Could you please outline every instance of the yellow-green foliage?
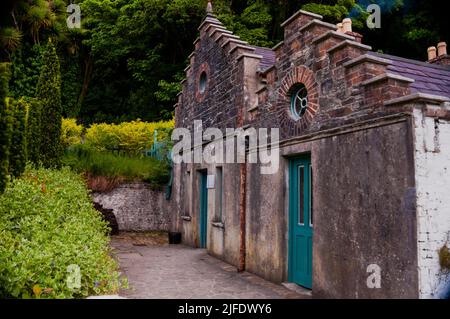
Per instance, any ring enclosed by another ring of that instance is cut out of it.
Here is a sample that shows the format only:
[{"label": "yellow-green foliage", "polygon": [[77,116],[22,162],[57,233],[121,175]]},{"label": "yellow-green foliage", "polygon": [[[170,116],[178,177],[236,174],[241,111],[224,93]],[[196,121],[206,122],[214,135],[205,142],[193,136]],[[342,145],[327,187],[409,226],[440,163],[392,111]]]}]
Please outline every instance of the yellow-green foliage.
[{"label": "yellow-green foliage", "polygon": [[138,121],[127,122],[116,124],[94,124],[89,128],[87,129],[85,139],[87,144],[100,151],[111,151],[116,150],[133,155],[137,155],[144,150],[148,149],[153,145],[154,135],[154,131],[158,130],[158,141],[170,141],[170,137],[174,126],[174,121],[144,122],[137,120]]},{"label": "yellow-green foliage", "polygon": [[61,145],[65,148],[72,146],[72,145],[81,144],[82,140],[82,138],[83,126],[78,124],[77,125],[76,119],[63,119],[62,122]]}]

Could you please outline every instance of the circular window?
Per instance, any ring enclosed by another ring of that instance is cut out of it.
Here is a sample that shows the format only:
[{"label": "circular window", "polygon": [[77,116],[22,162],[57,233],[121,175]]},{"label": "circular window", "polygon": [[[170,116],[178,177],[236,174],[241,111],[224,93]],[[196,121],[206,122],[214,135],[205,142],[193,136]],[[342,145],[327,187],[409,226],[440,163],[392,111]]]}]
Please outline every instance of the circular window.
[{"label": "circular window", "polygon": [[207,84],[207,75],[205,71],[201,73],[199,81],[199,91],[202,95],[206,90]]},{"label": "circular window", "polygon": [[293,117],[295,120],[299,120],[305,113],[308,107],[308,96],[306,87],[302,84],[296,84],[291,90],[292,93],[291,98],[291,113]]}]

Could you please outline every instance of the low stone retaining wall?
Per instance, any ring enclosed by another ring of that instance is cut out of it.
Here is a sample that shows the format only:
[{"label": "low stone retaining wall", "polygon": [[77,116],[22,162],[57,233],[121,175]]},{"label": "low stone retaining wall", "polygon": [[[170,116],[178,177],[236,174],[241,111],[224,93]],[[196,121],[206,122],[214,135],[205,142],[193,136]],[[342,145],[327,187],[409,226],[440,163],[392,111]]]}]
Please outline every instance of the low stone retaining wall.
[{"label": "low stone retaining wall", "polygon": [[111,192],[103,193],[92,193],[93,201],[101,205],[106,209],[112,209],[117,221],[120,231],[168,231],[170,226],[169,202],[166,201],[164,191],[159,191],[151,189],[146,183],[130,183],[119,186]]}]

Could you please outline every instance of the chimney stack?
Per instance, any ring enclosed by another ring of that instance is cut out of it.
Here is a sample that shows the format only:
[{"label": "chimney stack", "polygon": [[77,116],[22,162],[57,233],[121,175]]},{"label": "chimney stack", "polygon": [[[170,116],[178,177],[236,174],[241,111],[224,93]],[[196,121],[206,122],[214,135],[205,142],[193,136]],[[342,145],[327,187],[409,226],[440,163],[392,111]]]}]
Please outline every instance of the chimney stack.
[{"label": "chimney stack", "polygon": [[351,32],[352,32],[352,20],[349,18],[345,18],[342,23],[343,27],[343,31],[344,33]]},{"label": "chimney stack", "polygon": [[450,55],[448,55],[447,50],[447,44],[444,42],[439,42],[437,45],[437,50],[434,46],[428,48],[428,63],[441,65],[445,65],[449,66],[450,64]]},{"label": "chimney stack", "polygon": [[213,9],[211,1],[208,1],[206,11],[207,14],[213,14]]},{"label": "chimney stack", "polygon": [[337,23],[336,25],[337,29],[337,32],[349,35],[354,37],[356,42],[361,43],[362,43],[362,38],[364,37],[360,34],[352,31],[352,20],[349,18],[345,18],[341,23]]},{"label": "chimney stack", "polygon": [[429,47],[427,51],[428,53],[428,61],[434,60],[437,57],[436,52],[436,47],[432,46],[433,47]]},{"label": "chimney stack", "polygon": [[448,55],[447,54],[447,44],[444,42],[439,42],[437,45],[437,51],[438,56]]}]

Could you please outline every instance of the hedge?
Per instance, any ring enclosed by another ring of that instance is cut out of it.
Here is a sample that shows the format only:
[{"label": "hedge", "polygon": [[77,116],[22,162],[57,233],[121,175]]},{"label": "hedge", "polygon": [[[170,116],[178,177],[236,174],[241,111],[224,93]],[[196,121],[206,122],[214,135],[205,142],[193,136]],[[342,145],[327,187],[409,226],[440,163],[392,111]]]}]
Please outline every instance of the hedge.
[{"label": "hedge", "polygon": [[41,160],[41,145],[42,141],[41,126],[41,115],[42,105],[40,101],[36,99],[27,99],[28,104],[27,127],[27,153],[29,161],[35,164],[39,164]]},{"label": "hedge", "polygon": [[41,119],[41,130],[42,138],[40,147],[42,164],[46,167],[52,167],[59,166],[63,150],[60,143],[61,135],[62,108],[61,101],[61,89],[60,66],[56,50],[53,44],[49,42],[43,56],[44,65],[43,65],[37,88],[37,98],[42,102]]},{"label": "hedge", "polygon": [[9,158],[9,152],[11,141],[11,129],[12,131],[11,118],[9,108],[6,98],[8,94],[8,85],[10,74],[9,65],[5,63],[0,63],[0,195],[6,187],[8,180]]},{"label": "hedge", "polygon": [[9,173],[14,177],[18,177],[22,174],[25,169],[27,158],[26,142],[27,124],[27,110],[28,106],[26,102],[22,99],[18,101],[14,101],[11,98],[10,103],[12,118],[12,130],[11,143],[9,157]]}]

